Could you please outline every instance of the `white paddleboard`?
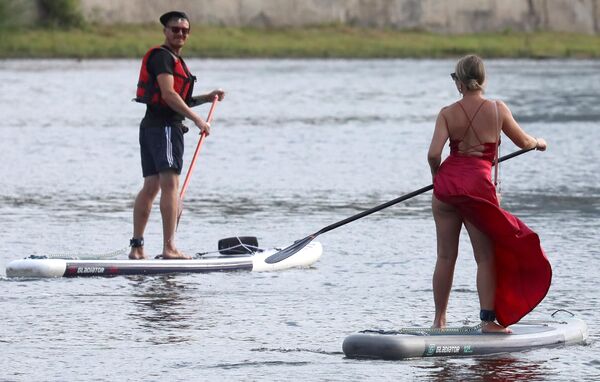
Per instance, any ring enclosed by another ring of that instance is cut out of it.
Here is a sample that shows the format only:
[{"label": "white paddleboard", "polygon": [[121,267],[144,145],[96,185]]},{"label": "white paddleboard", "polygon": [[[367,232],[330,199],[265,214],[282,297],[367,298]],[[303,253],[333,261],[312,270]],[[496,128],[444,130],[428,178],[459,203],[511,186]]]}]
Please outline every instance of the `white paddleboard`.
[{"label": "white paddleboard", "polygon": [[74,277],[111,276],[122,275],[180,273],[201,273],[221,271],[275,271],[298,267],[310,266],[318,260],[322,253],[322,245],[318,242],[312,242],[303,249],[289,258],[277,263],[271,264],[266,263],[265,259],[279,250],[271,249],[246,255],[235,255],[204,257],[188,260],[130,260],[126,259],[116,260],[91,260],[67,259],[29,258],[11,261],[6,268],[7,277],[45,278],[60,277]]}]

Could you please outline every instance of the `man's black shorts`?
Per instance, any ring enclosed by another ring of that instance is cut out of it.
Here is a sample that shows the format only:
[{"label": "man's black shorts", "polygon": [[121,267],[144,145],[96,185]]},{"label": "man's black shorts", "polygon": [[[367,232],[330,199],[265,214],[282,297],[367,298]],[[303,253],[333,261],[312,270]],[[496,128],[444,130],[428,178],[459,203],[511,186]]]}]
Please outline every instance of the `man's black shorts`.
[{"label": "man's black shorts", "polygon": [[139,138],[143,177],[156,175],[160,172],[168,170],[172,170],[181,175],[183,160],[184,144],[182,127],[176,126],[168,126],[163,127],[140,127]]}]

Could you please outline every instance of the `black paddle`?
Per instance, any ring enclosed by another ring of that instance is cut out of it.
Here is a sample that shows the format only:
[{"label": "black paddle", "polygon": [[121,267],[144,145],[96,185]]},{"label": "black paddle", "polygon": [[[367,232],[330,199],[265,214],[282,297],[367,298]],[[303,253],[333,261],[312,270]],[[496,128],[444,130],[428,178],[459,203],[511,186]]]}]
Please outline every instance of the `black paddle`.
[{"label": "black paddle", "polygon": [[[327,232],[356,220],[389,207],[398,203],[409,199],[433,189],[433,184],[427,186],[367,210],[325,227],[318,231],[300,240],[296,241],[291,245],[281,250],[266,258],[265,262],[271,264],[280,262],[300,251],[314,239],[319,235]],[[536,148],[530,148],[528,149],[522,149],[502,157],[497,162],[501,162],[535,149]]]}]

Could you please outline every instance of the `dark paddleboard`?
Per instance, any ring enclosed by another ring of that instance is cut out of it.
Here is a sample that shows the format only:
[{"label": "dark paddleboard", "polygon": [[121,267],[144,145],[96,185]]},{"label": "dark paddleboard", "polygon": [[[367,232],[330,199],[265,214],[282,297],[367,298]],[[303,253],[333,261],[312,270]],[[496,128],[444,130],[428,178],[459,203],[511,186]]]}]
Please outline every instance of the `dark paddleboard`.
[{"label": "dark paddleboard", "polygon": [[411,358],[445,356],[469,356],[522,351],[539,348],[585,343],[588,336],[587,324],[578,318],[556,319],[552,318],[547,320],[524,321],[511,326],[513,334],[496,334],[482,333],[480,329],[472,327],[440,329],[416,328],[410,328],[391,331],[368,330],[350,335],[344,340],[342,348],[346,356],[350,358],[362,358],[396,360]]}]

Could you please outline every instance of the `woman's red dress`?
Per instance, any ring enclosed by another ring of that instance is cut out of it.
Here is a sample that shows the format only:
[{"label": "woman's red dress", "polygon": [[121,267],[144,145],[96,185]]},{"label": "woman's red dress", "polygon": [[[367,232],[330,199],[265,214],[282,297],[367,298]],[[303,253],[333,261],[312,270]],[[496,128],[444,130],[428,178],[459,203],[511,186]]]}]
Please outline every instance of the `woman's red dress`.
[{"label": "woman's red dress", "polygon": [[458,147],[460,140],[450,140],[451,154],[442,164],[434,180],[434,194],[436,198],[455,207],[464,219],[472,223],[492,240],[494,245],[496,275],[495,310],[498,323],[505,327],[518,322],[541,302],[549,290],[552,274],[551,266],[541,246],[538,235],[517,218],[500,207],[496,195],[496,190],[491,180],[491,170],[496,151],[496,143],[482,143],[483,148],[482,157],[460,154]]}]

